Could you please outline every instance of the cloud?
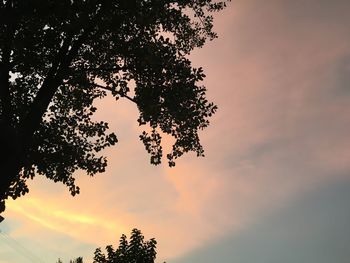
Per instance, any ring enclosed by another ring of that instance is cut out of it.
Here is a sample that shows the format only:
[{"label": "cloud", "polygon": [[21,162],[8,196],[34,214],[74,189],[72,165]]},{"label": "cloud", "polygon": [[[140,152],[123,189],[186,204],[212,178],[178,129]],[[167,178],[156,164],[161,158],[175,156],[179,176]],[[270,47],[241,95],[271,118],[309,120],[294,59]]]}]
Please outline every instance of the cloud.
[{"label": "cloud", "polygon": [[289,201],[281,208],[260,219],[249,227],[237,232],[228,231],[222,239],[218,240],[213,239],[208,245],[193,251],[172,261],[173,263],[188,262],[216,262],[219,258],[222,263],[274,262],[313,262],[326,263],[334,261],[339,262],[346,262],[350,256],[346,244],[350,242],[348,233],[350,214],[349,206],[343,201],[349,199],[349,193],[348,189],[350,182],[349,178],[325,185]]},{"label": "cloud", "polygon": [[40,200],[35,197],[29,198],[22,198],[21,202],[9,202],[10,209],[9,210],[8,216],[23,220],[24,224],[17,228],[11,231],[12,236],[19,237],[22,235],[37,235],[36,231],[39,229],[43,230],[44,229],[56,232],[81,241],[84,242],[99,243],[105,240],[103,239],[111,233],[122,233],[129,230],[124,226],[125,225],[114,218],[112,222],[106,218],[96,214],[89,214],[82,212],[76,206],[62,202],[57,202],[57,200],[49,198]]}]

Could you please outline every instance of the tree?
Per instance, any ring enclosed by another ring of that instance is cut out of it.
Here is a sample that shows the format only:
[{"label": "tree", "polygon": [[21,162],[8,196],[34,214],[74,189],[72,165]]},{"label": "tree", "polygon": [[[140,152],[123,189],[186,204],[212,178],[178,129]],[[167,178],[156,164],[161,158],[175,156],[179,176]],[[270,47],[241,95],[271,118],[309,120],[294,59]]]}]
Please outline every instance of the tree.
[{"label": "tree", "polygon": [[121,235],[119,247],[115,249],[110,245],[106,247],[107,254],[102,253],[101,248],[97,248],[94,254],[94,263],[128,263],[132,262],[137,263],[154,263],[156,256],[156,246],[157,242],[153,238],[148,241],[144,241],[144,237],[141,232],[141,231],[137,229],[133,229],[131,235],[129,243],[125,235]]},{"label": "tree", "polygon": [[[68,263],[83,263],[83,258],[81,257],[79,257],[73,260],[69,260],[71,261]],[[58,263],[63,263],[61,259],[59,258],[57,262]]]},{"label": "tree", "polygon": [[156,165],[160,163],[163,155],[161,141],[163,133],[173,136],[175,142],[170,153],[166,155],[170,166],[174,166],[176,158],[192,150],[202,157],[203,151],[197,132],[209,125],[208,119],[216,110],[216,106],[206,99],[206,88],[199,84],[205,76],[201,68],[193,68],[188,56],[194,48],[202,47],[206,40],[211,40],[217,36],[213,31],[213,12],[222,10],[226,3],[213,0],[98,0],[1,0],[0,5],[0,149],[1,153],[0,200],[0,213],[5,209],[5,200],[9,197],[16,198],[28,192],[27,180],[33,179],[36,174],[43,175],[52,180],[66,185],[73,196],[80,192],[73,175],[76,170],[81,169],[91,176],[105,171],[107,160],[99,152],[117,142],[116,134],[108,131],[108,123],[91,119],[95,111],[94,101],[110,94],[117,99],[124,98],[135,104],[139,111],[138,124],[146,127],[140,138],[150,156],[151,163]]},{"label": "tree", "polygon": [[70,260],[70,263],[83,263],[83,258],[81,257],[79,257],[73,260]]}]

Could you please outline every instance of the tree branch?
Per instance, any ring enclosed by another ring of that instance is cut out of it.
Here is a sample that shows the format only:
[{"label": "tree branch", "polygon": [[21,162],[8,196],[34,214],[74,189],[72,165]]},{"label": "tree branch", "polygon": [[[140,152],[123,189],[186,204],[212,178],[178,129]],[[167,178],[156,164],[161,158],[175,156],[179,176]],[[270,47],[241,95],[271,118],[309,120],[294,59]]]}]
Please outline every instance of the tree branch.
[{"label": "tree branch", "polygon": [[54,61],[31,106],[29,111],[23,120],[20,126],[20,130],[23,153],[25,154],[30,144],[33,134],[39,127],[43,116],[54,95],[64,78],[64,76],[67,72],[71,63],[78,53],[80,48],[90,33],[91,28],[93,27],[93,23],[90,23],[89,25],[72,44],[72,34],[68,34],[67,38],[64,40],[63,44]]},{"label": "tree branch", "polygon": [[99,88],[101,88],[108,91],[117,93],[119,95],[122,97],[124,97],[136,104],[137,104],[137,101],[133,98],[127,95],[112,89],[111,87],[104,86],[94,83],[93,84],[93,85]]},{"label": "tree branch", "polygon": [[42,117],[59,85],[60,81],[58,78],[59,73],[63,70],[62,67],[62,63],[67,54],[72,38],[71,36],[67,36],[53,62],[51,67],[48,72],[47,75],[40,88],[37,95],[31,105],[30,110],[23,119],[20,126],[20,130],[24,141],[27,140],[23,138],[31,137],[33,133],[39,125]]},{"label": "tree branch", "polygon": [[114,67],[90,67],[84,68],[83,72],[84,71],[85,73],[85,71],[89,72],[98,71],[125,71],[129,69],[129,67],[123,66],[116,66]]}]

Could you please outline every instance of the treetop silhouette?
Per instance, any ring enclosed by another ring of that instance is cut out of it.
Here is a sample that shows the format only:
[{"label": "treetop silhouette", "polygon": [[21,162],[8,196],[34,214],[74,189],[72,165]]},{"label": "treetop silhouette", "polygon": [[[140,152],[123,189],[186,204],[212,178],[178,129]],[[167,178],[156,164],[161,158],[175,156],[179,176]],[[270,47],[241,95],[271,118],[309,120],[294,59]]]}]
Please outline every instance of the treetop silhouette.
[{"label": "treetop silhouette", "polygon": [[157,254],[156,249],[157,241],[153,238],[147,241],[145,241],[141,231],[135,228],[131,233],[129,242],[124,234],[120,237],[119,246],[115,250],[112,245],[106,246],[106,255],[102,252],[101,248],[97,248],[94,253],[93,263],[128,263],[132,262],[139,263],[154,263]]}]

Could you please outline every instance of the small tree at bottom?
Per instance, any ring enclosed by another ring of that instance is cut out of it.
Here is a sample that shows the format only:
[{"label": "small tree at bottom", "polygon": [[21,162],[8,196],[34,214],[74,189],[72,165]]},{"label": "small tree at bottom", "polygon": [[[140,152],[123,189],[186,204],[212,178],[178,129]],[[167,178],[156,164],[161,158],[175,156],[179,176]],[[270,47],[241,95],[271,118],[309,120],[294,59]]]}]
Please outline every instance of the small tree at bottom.
[{"label": "small tree at bottom", "polygon": [[[79,257],[73,260],[69,260],[71,261],[68,263],[83,263],[83,258],[81,257]],[[61,259],[60,260],[60,257],[56,263],[63,263]]]},{"label": "small tree at bottom", "polygon": [[79,257],[73,260],[70,260],[70,263],[83,263],[83,258],[81,257]]},{"label": "small tree at bottom", "polygon": [[156,240],[153,238],[147,241],[144,241],[144,237],[141,232],[141,231],[137,229],[133,229],[131,235],[129,242],[124,234],[120,238],[119,248],[115,249],[110,245],[106,247],[106,255],[102,252],[101,248],[97,248],[94,254],[94,259],[93,263],[154,263],[156,256]]}]

